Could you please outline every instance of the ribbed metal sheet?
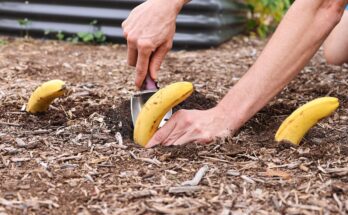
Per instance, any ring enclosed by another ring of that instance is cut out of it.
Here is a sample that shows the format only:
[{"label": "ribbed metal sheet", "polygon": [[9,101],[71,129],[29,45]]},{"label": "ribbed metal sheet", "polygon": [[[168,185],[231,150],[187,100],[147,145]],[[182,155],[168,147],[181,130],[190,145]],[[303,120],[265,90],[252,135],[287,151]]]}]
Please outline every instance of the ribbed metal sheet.
[{"label": "ribbed metal sheet", "polygon": [[[121,26],[122,21],[126,19],[133,8],[143,2],[142,0],[77,0],[71,1],[65,0],[45,1],[41,0],[25,1],[6,1],[0,0],[0,33],[13,33],[18,34],[23,33],[24,29],[29,31],[29,35],[43,37],[45,29],[53,32],[61,31],[68,35],[75,34],[79,32],[91,32],[95,29],[89,23],[94,20],[98,20],[98,26],[102,32],[106,35],[109,41],[120,42],[125,43]],[[237,1],[229,0],[193,0],[186,5],[180,14],[177,19],[177,31],[174,38],[174,46],[179,47],[205,47],[218,45],[244,29],[246,18],[246,10],[245,5]],[[20,26],[18,20],[27,18],[30,22],[26,27]]]}]

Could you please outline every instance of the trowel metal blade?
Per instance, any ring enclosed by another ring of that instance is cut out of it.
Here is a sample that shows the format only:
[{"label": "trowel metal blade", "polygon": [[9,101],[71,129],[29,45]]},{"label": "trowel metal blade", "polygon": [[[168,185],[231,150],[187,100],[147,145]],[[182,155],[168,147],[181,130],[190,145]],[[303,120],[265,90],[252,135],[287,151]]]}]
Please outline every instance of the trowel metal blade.
[{"label": "trowel metal blade", "polygon": [[[157,90],[144,90],[132,96],[131,99],[130,103],[131,107],[131,114],[133,125],[134,126],[135,126],[136,120],[142,108],[146,102]],[[159,128],[163,126],[169,119],[172,115],[172,109],[170,109],[163,118],[160,123]]]}]

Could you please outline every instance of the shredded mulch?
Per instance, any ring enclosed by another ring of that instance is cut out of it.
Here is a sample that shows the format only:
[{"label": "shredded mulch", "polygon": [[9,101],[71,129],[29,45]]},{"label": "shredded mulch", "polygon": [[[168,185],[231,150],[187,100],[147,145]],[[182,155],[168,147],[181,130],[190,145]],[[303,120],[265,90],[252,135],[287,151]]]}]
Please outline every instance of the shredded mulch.
[{"label": "shredded mulch", "polygon": [[[348,214],[348,66],[331,66],[326,64],[320,51],[295,80],[254,117],[233,137],[216,140],[214,144],[205,145],[193,144],[182,146],[144,149],[132,142],[133,131],[129,107],[130,96],[135,92],[134,81],[134,70],[126,65],[126,47],[122,45],[110,45],[94,46],[53,41],[0,37],[9,42],[0,48],[0,214],[304,214]],[[172,52],[167,56],[160,74],[161,86],[178,81],[192,81],[197,92],[174,109],[208,109],[214,106],[241,77],[255,61],[266,42],[255,38],[237,37],[219,47],[206,50]],[[340,108],[331,116],[319,122],[305,137],[299,146],[274,142],[274,135],[281,122],[300,105],[320,96],[334,96],[340,99]],[[20,111],[34,89],[43,82],[52,79],[61,79],[67,82],[69,95],[55,101],[46,114],[32,115]]]}]

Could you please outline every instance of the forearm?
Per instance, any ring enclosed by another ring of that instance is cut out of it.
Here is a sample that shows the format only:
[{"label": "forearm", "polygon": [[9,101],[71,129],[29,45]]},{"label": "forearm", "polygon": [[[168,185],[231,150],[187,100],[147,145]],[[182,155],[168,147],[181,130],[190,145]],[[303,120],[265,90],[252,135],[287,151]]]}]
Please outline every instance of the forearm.
[{"label": "forearm", "polygon": [[289,10],[271,39],[256,62],[242,78],[228,93],[219,104],[218,106],[228,117],[231,122],[230,129],[237,129],[242,125],[264,106],[277,94],[298,74],[314,55],[330,32],[338,22],[342,14],[346,0],[319,0],[314,1],[308,0],[297,0]]}]

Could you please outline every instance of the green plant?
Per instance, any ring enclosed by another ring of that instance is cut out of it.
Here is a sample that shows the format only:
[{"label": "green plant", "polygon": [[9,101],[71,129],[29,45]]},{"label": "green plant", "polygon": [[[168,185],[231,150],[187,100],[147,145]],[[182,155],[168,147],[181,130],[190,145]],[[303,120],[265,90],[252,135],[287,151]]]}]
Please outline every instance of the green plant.
[{"label": "green plant", "polygon": [[28,25],[32,22],[26,18],[22,19],[17,20],[19,25],[23,27],[29,26]]},{"label": "green plant", "polygon": [[46,29],[44,32],[45,37],[46,36],[50,35],[52,31],[50,29]]},{"label": "green plant", "polygon": [[[106,42],[106,37],[102,31],[100,31],[100,26],[98,26],[98,20],[94,20],[89,23],[92,27],[91,32],[79,32],[76,34],[69,36],[71,37],[66,37],[66,36],[63,32],[59,31],[56,33],[55,37],[59,40],[63,40],[74,43],[82,42],[85,43],[90,43],[101,44]],[[50,36],[53,32],[49,29],[44,31],[44,35],[46,36]]]},{"label": "green plant", "polygon": [[96,31],[95,33],[94,31],[94,36],[96,44],[97,43],[104,43],[106,41],[106,37],[102,31]]},{"label": "green plant", "polygon": [[89,43],[94,41],[94,37],[93,33],[85,32],[80,32],[78,33],[77,34],[78,38],[85,43]]},{"label": "green plant", "polygon": [[92,20],[90,23],[90,25],[95,26],[98,24],[98,20]]},{"label": "green plant", "polygon": [[85,43],[95,43],[100,44],[105,42],[106,41],[106,37],[103,32],[99,31],[95,31],[97,32],[81,32],[77,33],[77,38],[75,37],[72,38],[72,40],[77,39]]},{"label": "green plant", "polygon": [[8,44],[6,43],[8,42],[2,39],[0,39],[0,46]]},{"label": "green plant", "polygon": [[79,41],[79,37],[75,35],[76,36],[66,38],[66,41],[73,43],[78,43]]},{"label": "green plant", "polygon": [[248,30],[251,31],[256,32],[261,38],[265,38],[268,34],[274,31],[274,30],[281,20],[283,16],[290,6],[293,0],[247,0],[248,5],[251,11],[251,17],[248,22]]},{"label": "green plant", "polygon": [[[28,37],[29,35],[28,27],[31,23],[31,21],[29,19],[25,18],[23,19],[21,19],[17,20],[18,24],[22,27],[21,28],[25,30],[25,37]],[[21,33],[23,37],[23,30]]]},{"label": "green plant", "polygon": [[106,37],[102,31],[100,31],[100,26],[98,26],[98,20],[94,20],[89,23],[90,24],[92,28],[92,32],[80,32],[78,33],[70,39],[71,41],[76,42],[81,41],[85,43],[92,43],[101,44],[105,42],[106,41]]},{"label": "green plant", "polygon": [[56,35],[56,38],[61,41],[64,40],[65,37],[64,32],[63,34],[60,30]]}]

